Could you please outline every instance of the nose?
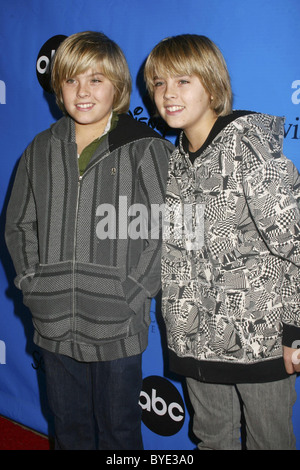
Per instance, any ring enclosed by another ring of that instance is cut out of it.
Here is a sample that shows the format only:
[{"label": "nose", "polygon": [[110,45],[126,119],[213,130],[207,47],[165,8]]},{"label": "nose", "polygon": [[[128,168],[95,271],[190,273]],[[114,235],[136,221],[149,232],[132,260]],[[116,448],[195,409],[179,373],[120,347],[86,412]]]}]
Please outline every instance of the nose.
[{"label": "nose", "polygon": [[169,99],[173,98],[177,96],[176,91],[175,85],[173,82],[169,82],[167,81],[165,85],[164,93],[164,97],[165,99]]},{"label": "nose", "polygon": [[86,83],[84,82],[79,82],[77,89],[77,96],[81,98],[88,96],[89,96],[90,92]]}]

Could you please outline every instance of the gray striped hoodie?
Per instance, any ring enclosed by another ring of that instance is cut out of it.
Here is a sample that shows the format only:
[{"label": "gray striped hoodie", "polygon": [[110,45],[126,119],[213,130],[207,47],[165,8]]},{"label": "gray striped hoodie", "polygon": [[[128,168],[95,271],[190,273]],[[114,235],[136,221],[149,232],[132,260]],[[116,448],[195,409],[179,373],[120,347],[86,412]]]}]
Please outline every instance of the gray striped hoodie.
[{"label": "gray striped hoodie", "polygon": [[[24,303],[31,311],[35,330],[34,343],[45,349],[70,356],[81,361],[94,361],[111,360],[140,353],[147,347],[150,303],[160,287],[160,260],[161,238],[157,220],[151,220],[151,208],[163,205],[165,184],[169,156],[174,147],[145,125],[124,114],[120,115],[117,127],[109,133],[94,154],[83,176],[79,177],[74,122],[68,117],[64,117],[45,131],[37,135],[25,151],[20,161],[7,211],[6,230],[6,242],[17,273],[15,285],[22,290]],[[137,223],[140,219],[127,215],[138,213],[130,210],[144,208],[143,221],[149,229],[148,236],[139,236],[137,227],[132,236],[128,236],[130,223]]]}]

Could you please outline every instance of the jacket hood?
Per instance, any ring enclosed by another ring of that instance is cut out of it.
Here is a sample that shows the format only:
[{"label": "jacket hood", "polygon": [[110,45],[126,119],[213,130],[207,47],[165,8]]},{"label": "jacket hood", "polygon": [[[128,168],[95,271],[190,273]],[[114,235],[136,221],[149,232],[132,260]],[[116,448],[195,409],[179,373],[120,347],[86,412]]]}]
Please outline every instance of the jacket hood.
[{"label": "jacket hood", "polygon": [[[233,131],[236,133],[241,133],[246,136],[249,136],[254,133],[260,135],[269,142],[270,146],[274,152],[281,151],[283,147],[285,118],[256,112],[235,110],[229,115],[223,117],[219,117],[211,131],[204,145],[201,149],[202,153],[215,139],[221,130],[226,133],[230,133]],[[184,142],[185,137],[183,132],[180,134],[179,145],[180,153],[186,154]]]},{"label": "jacket hood", "polygon": [[73,120],[68,116],[64,116],[56,122],[50,126],[50,130],[52,135],[56,138],[67,142],[74,143],[76,142],[75,135],[75,124]]},{"label": "jacket hood", "polygon": [[[164,140],[162,136],[155,131],[146,124],[138,121],[127,114],[120,114],[118,117],[118,125],[108,134],[109,144],[109,150],[111,151],[119,147],[128,143],[149,137],[150,138],[156,138]],[[51,133],[56,138],[71,143],[76,143],[75,128],[74,120],[68,116],[64,116],[50,127]]]}]

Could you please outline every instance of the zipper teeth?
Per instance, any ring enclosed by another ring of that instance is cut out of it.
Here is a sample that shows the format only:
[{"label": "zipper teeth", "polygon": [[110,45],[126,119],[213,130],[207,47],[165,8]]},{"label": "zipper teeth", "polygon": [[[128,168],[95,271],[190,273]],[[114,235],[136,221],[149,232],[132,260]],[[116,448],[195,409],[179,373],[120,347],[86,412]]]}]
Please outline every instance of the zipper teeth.
[{"label": "zipper teeth", "polygon": [[73,318],[73,326],[72,330],[75,335],[75,317],[76,319],[75,310],[76,305],[75,292],[75,272],[76,256],[76,252],[77,230],[78,217],[79,203],[79,197],[81,185],[82,176],[78,176],[77,191],[77,199],[76,204],[75,223],[74,231],[73,248],[73,286],[72,284],[73,292],[72,298]]},{"label": "zipper teeth", "polygon": [[[75,294],[75,276],[76,254],[77,231],[78,220],[79,202],[79,198],[81,187],[81,182],[83,178],[84,175],[82,175],[78,174],[77,193],[76,209],[75,218],[74,236],[73,243],[73,264],[72,275],[73,279],[72,286],[73,293],[72,297],[72,301],[73,315],[72,314],[73,322],[73,326],[72,330],[74,335],[76,333],[75,326],[75,321],[76,317],[75,312],[76,303]],[[89,171],[96,165],[100,162],[98,160],[91,165],[91,167],[86,170],[84,174],[85,174]],[[102,159],[110,155],[110,152],[106,153],[108,154],[103,155]]]}]

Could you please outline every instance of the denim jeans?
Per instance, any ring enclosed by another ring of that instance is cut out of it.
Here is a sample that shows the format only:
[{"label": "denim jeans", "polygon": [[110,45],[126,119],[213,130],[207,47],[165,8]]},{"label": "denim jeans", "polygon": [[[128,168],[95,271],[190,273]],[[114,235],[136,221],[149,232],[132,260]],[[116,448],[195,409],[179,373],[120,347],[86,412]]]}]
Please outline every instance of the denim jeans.
[{"label": "denim jeans", "polygon": [[241,450],[241,426],[242,410],[244,415],[247,450],[296,450],[292,421],[292,409],[296,399],[295,382],[297,376],[293,375],[288,378],[276,382],[228,385],[218,384],[202,383],[190,378],[187,379],[188,392],[194,409],[193,431],[199,440],[198,449],[203,450]]},{"label": "denim jeans", "polygon": [[142,384],[141,355],[105,362],[82,363],[68,357],[43,350],[45,368],[48,400],[50,408],[54,416],[55,438],[55,449],[66,450],[123,450],[132,449],[139,450],[143,449],[141,430],[141,408],[138,403]]}]

